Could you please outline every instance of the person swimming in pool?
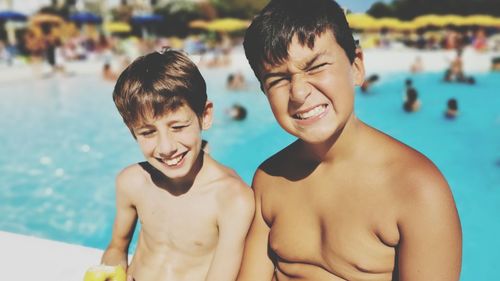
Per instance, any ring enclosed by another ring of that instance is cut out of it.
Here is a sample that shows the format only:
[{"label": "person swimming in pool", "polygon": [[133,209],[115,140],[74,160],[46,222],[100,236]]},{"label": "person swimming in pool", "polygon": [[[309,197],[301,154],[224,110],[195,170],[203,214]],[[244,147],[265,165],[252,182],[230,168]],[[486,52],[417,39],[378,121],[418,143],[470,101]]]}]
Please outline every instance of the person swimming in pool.
[{"label": "person swimming in pool", "polygon": [[247,112],[246,108],[239,104],[233,104],[227,111],[227,113],[231,119],[238,121],[240,121],[244,120],[247,116]]},{"label": "person swimming in pool", "polygon": [[329,0],[271,0],[267,6],[256,16],[246,32],[244,42],[245,53],[267,99],[278,124],[297,139],[262,163],[255,173],[252,185],[256,204],[254,219],[246,240],[245,251],[238,281],[282,281],[289,280],[314,281],[347,280],[424,280],[455,281],[459,279],[461,263],[461,226],[451,191],[445,179],[433,163],[422,154],[391,137],[369,126],[356,117],[354,109],[355,86],[362,86],[365,74],[362,51],[356,47],[343,10],[336,2]]},{"label": "person swimming in pool", "polygon": [[230,73],[228,76],[226,85],[227,89],[235,91],[238,90],[242,90],[246,88],[246,83],[244,75],[239,71],[238,71],[234,73]]},{"label": "person swimming in pool", "polygon": [[457,49],[457,53],[455,58],[451,61],[450,66],[445,72],[444,79],[445,82],[457,82],[462,83],[475,84],[476,81],[475,81],[474,77],[470,76],[466,76],[463,69],[462,51],[461,49]]},{"label": "person swimming in pool", "polygon": [[[113,99],[120,114],[139,146],[147,161],[131,165],[120,172],[116,180],[116,213],[111,240],[102,257],[102,263],[110,266],[121,265],[127,272],[129,280],[152,281],[234,281],[238,272],[243,252],[245,237],[253,216],[254,204],[252,191],[234,171],[220,164],[204,151],[201,132],[211,126],[213,105],[207,98],[205,81],[194,63],[182,52],[167,49],[161,52],[155,52],[138,58],[121,73],[113,92]],[[129,267],[128,260],[128,248],[138,220],[142,223],[136,250]]]},{"label": "person swimming in pool", "polygon": [[374,75],[371,75],[366,79],[365,80],[362,84],[360,88],[362,93],[366,93],[369,89],[375,82],[379,80],[379,76],[376,74],[372,74]]},{"label": "person swimming in pool", "polygon": [[405,92],[405,98],[403,104],[403,110],[407,112],[414,112],[419,110],[421,105],[420,101],[418,98],[418,94],[417,90],[413,87],[413,83],[411,79],[407,79],[405,82],[406,89]]},{"label": "person swimming in pool", "polygon": [[447,108],[444,115],[448,119],[455,119],[458,115],[458,103],[456,99],[454,98],[452,98],[447,101]]}]

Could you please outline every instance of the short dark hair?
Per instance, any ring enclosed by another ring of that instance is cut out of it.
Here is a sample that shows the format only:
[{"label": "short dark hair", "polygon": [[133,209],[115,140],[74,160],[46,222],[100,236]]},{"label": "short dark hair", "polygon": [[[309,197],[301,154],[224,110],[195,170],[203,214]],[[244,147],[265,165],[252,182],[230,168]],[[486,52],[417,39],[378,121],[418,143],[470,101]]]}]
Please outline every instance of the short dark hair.
[{"label": "short dark hair", "polygon": [[458,103],[456,99],[454,98],[452,98],[448,100],[447,105],[449,109],[456,110],[458,109]]},{"label": "short dark hair", "polygon": [[245,35],[244,44],[245,53],[251,67],[258,79],[264,64],[275,65],[281,63],[288,58],[288,49],[294,35],[297,35],[300,44],[306,45],[310,48],[314,48],[315,37],[328,30],[332,32],[338,44],[342,47],[351,63],[355,60],[355,55],[356,45],[344,13],[340,6],[334,0],[272,0],[269,4],[256,16],[247,30]]},{"label": "short dark hair", "polygon": [[161,52],[154,52],[138,58],[123,71],[118,79],[113,92],[113,100],[126,125],[131,129],[148,118],[156,118],[168,112],[187,104],[196,114],[200,119],[204,111],[207,98],[205,81],[196,65],[183,52],[167,49]]}]

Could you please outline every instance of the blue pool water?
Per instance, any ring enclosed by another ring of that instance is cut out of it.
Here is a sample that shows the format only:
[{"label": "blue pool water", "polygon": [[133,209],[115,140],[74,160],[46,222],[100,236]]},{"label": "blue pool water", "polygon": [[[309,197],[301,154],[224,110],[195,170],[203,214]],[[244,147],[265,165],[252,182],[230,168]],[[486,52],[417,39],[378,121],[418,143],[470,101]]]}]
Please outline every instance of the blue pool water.
[{"label": "blue pool water", "polygon": [[[0,230],[31,235],[104,249],[109,240],[114,212],[114,178],[121,168],[131,163],[142,161],[142,155],[120,118],[110,97],[113,84],[103,81],[98,77],[81,75],[72,77],[58,77],[1,85],[0,122],[1,133],[0,176]],[[476,74],[477,86],[440,83],[441,73],[429,73],[412,76],[422,102],[421,111],[406,115],[401,108],[404,80],[410,75],[403,73],[381,76],[368,95],[356,94],[356,111],[359,118],[421,151],[436,163],[448,180],[456,200],[463,227],[464,251],[462,280],[494,280],[498,275],[495,268],[500,256],[500,171],[500,73]],[[275,122],[267,103],[251,73],[247,70],[245,74],[250,81],[248,89],[244,92],[230,93],[223,89],[228,70],[214,69],[203,71],[207,81],[210,97],[215,103],[215,124],[204,136],[209,142],[211,153],[215,158],[232,167],[250,184],[253,171],[260,162],[293,140]],[[243,122],[232,122],[223,112],[234,102],[246,105],[249,117]],[[460,116],[454,121],[443,119],[446,100],[451,97],[459,99]]]}]

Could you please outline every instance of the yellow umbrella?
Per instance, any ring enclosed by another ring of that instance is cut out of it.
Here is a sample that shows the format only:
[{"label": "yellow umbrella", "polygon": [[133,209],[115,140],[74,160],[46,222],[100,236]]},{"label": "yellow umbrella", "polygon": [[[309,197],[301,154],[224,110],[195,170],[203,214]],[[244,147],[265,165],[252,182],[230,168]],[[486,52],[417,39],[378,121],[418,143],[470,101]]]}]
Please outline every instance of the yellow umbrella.
[{"label": "yellow umbrella", "polygon": [[354,29],[372,29],[376,28],[374,25],[376,20],[368,14],[361,13],[359,14],[347,14],[346,17],[350,27]]},{"label": "yellow umbrella", "polygon": [[107,32],[114,33],[130,32],[131,30],[131,28],[129,24],[124,22],[106,22],[103,27]]},{"label": "yellow umbrella", "polygon": [[59,24],[64,23],[64,19],[61,17],[56,15],[50,14],[38,14],[31,17],[30,22],[30,23],[35,24],[41,24],[45,23],[54,24]]},{"label": "yellow umbrella", "polygon": [[462,16],[454,15],[444,15],[440,17],[444,25],[451,25],[460,26],[464,25],[464,20],[466,19]]},{"label": "yellow umbrella", "polygon": [[210,22],[206,25],[206,29],[212,31],[228,32],[232,32],[246,29],[249,26],[250,22],[246,20],[239,19],[233,18],[224,18],[220,19],[217,19]]},{"label": "yellow umbrella", "polygon": [[396,29],[399,30],[414,30],[418,29],[418,26],[414,23],[411,21],[401,21],[399,25]]},{"label": "yellow umbrella", "polygon": [[207,21],[198,19],[199,20],[194,20],[190,22],[188,24],[190,28],[196,28],[203,29],[207,29],[208,22]]},{"label": "yellow umbrella", "polygon": [[402,22],[399,19],[386,17],[387,18],[382,18],[376,19],[374,25],[379,29],[383,28],[394,29],[398,29],[401,25]]},{"label": "yellow umbrella", "polygon": [[412,22],[419,28],[429,26],[431,26],[429,25],[441,27],[446,25],[446,23],[443,19],[443,16],[431,14],[427,14],[429,15],[423,15],[415,18]]},{"label": "yellow umbrella", "polygon": [[488,26],[498,26],[500,19],[492,17],[493,16],[483,15],[470,15],[472,16],[467,16],[464,21],[465,25],[469,25]]}]

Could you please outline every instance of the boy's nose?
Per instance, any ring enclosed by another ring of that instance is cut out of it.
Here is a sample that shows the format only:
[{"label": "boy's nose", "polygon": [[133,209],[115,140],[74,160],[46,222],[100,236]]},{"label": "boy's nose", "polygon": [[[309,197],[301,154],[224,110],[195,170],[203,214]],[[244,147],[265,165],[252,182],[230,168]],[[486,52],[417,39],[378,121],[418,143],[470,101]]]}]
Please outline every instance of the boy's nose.
[{"label": "boy's nose", "polygon": [[290,98],[291,101],[298,104],[303,104],[311,92],[311,85],[305,81],[305,79],[299,76],[294,76],[291,81]]},{"label": "boy's nose", "polygon": [[159,134],[159,137],[157,141],[156,149],[159,154],[163,157],[169,157],[173,155],[177,150],[176,142],[174,138],[167,133],[162,133],[164,134]]}]

